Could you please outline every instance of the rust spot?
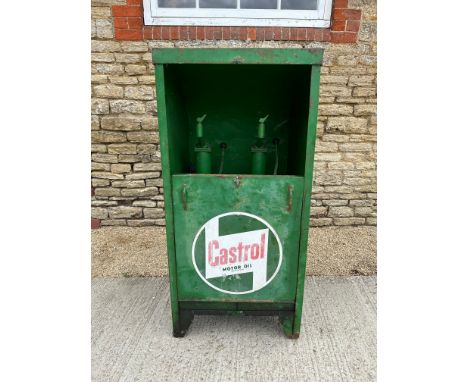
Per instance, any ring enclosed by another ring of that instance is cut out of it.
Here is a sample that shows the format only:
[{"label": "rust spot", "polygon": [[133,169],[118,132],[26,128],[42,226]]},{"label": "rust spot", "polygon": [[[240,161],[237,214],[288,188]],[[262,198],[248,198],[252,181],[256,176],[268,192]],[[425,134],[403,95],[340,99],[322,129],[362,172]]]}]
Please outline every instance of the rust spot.
[{"label": "rust spot", "polygon": [[241,64],[245,63],[245,59],[244,58],[240,56],[238,56],[234,57],[231,61],[231,63],[236,64]]}]

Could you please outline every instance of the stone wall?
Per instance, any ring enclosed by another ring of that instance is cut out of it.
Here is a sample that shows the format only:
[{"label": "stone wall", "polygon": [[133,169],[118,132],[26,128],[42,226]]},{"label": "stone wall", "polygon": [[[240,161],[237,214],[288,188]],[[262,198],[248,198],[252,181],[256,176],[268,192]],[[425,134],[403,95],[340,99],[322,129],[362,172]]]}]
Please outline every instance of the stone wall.
[{"label": "stone wall", "polygon": [[91,135],[92,143],[92,219],[95,227],[122,225],[135,226],[164,225],[164,206],[155,93],[154,69],[151,60],[151,49],[157,47],[325,47],[324,63],[322,70],[311,218],[311,226],[348,225],[376,225],[376,140],[377,136],[376,101],[376,0],[349,0],[349,6],[362,11],[357,43],[339,44],[335,43],[302,41],[165,41],[161,40],[119,41],[115,39],[111,6],[125,1],[105,0],[92,0],[92,69]]}]

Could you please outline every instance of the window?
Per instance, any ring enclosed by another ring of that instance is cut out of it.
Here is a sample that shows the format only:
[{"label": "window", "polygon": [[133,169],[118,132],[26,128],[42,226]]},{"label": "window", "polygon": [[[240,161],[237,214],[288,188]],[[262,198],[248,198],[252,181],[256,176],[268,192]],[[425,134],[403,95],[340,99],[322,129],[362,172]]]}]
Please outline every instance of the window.
[{"label": "window", "polygon": [[216,26],[273,26],[284,27],[320,27],[325,28],[330,26],[332,0],[144,0],[144,17],[146,25],[193,25]]}]

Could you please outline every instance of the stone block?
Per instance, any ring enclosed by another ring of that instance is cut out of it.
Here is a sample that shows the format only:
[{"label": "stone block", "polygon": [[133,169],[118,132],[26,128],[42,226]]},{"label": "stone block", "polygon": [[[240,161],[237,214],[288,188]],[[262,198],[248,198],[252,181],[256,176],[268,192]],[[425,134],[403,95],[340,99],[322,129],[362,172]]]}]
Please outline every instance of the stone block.
[{"label": "stone block", "polygon": [[327,133],[322,137],[322,141],[329,142],[339,142],[337,143],[348,142],[349,140],[349,136],[347,135],[333,134]]},{"label": "stone block", "polygon": [[107,163],[118,163],[118,159],[117,155],[104,154],[100,153],[95,153],[91,155],[93,161]]},{"label": "stone block", "polygon": [[99,97],[108,98],[122,98],[124,93],[122,87],[112,84],[104,84],[102,85],[98,85],[94,86],[94,92],[95,96]]},{"label": "stone block", "polygon": [[346,55],[344,56],[338,56],[336,61],[338,66],[356,66],[359,60],[359,58],[358,56],[350,55]]},{"label": "stone block", "polygon": [[326,131],[335,131],[347,133],[366,133],[367,129],[367,119],[363,118],[347,117],[329,117],[327,122]]},{"label": "stone block", "polygon": [[91,181],[92,187],[106,187],[110,185],[110,180],[106,179],[92,179]]},{"label": "stone block", "polygon": [[348,115],[352,115],[353,113],[353,106],[348,105],[336,104],[325,104],[323,105],[319,105],[319,115],[324,116],[329,116]]},{"label": "stone block", "polygon": [[119,189],[111,188],[96,188],[95,191],[95,196],[104,197],[120,196],[120,191]]},{"label": "stone block", "polygon": [[368,178],[359,178],[355,177],[357,178],[345,178],[343,181],[344,184],[353,186],[362,185],[368,185],[374,182],[372,179]]},{"label": "stone block", "polygon": [[92,53],[91,56],[91,61],[94,62],[105,62],[109,63],[110,62],[114,62],[115,60],[114,54],[110,53]]},{"label": "stone block", "polygon": [[91,82],[93,85],[96,84],[100,84],[107,83],[108,81],[108,77],[107,75],[95,74],[91,76]]},{"label": "stone block", "polygon": [[100,223],[104,226],[126,226],[127,224],[126,220],[124,219],[106,219],[108,220],[104,220]]},{"label": "stone block", "polygon": [[155,207],[157,206],[157,202],[149,200],[137,200],[133,202],[133,206],[143,207],[147,207],[152,208],[150,207]]},{"label": "stone block", "polygon": [[140,154],[145,154],[152,155],[156,154],[157,146],[154,144],[139,144],[137,147],[137,153]]},{"label": "stone block", "polygon": [[328,97],[341,96],[350,96],[352,91],[351,88],[349,88],[343,85],[339,86],[337,85],[325,84],[320,87],[320,96]]},{"label": "stone block", "polygon": [[[145,181],[147,186],[155,187],[159,187],[163,187],[163,179],[159,177],[159,178],[146,179]],[[162,188],[160,190],[160,192],[162,192]]]},{"label": "stone block", "polygon": [[133,218],[141,218],[142,216],[142,208],[138,207],[128,206],[119,206],[115,207],[109,207],[109,217],[112,219]]},{"label": "stone block", "polygon": [[377,111],[377,105],[375,104],[369,104],[365,105],[355,105],[354,108],[354,115],[357,116],[361,116],[376,115]]},{"label": "stone block", "polygon": [[363,152],[372,151],[372,144],[370,143],[343,143],[339,145],[340,151],[347,152]]},{"label": "stone block", "polygon": [[320,140],[317,140],[316,143],[316,147],[315,151],[316,153],[329,152],[337,152],[338,150],[338,144],[334,142],[324,142]]},{"label": "stone block", "polygon": [[376,215],[375,209],[371,207],[356,207],[355,210],[355,214],[356,216],[365,217],[375,217]]},{"label": "stone block", "polygon": [[114,84],[119,85],[131,85],[139,83],[136,77],[124,76],[108,76],[109,81]]},{"label": "stone block", "polygon": [[369,217],[367,218],[366,219],[366,224],[371,225],[377,225],[377,218],[373,217]]},{"label": "stone block", "polygon": [[106,179],[115,180],[119,179],[123,179],[125,177],[121,174],[117,174],[108,172],[92,172],[92,176],[93,178]]},{"label": "stone block", "polygon": [[348,76],[330,75],[322,75],[320,79],[321,84],[337,84],[346,85],[348,81]]},{"label": "stone block", "polygon": [[122,42],[122,48],[123,52],[135,52],[144,53],[148,52],[149,48],[147,42],[142,42],[124,41],[126,42]]},{"label": "stone block", "polygon": [[355,87],[353,90],[352,95],[355,97],[369,97],[376,96],[376,88],[374,87]]},{"label": "stone block", "polygon": [[120,44],[118,42],[114,41],[110,41],[92,40],[91,43],[92,52],[106,52],[104,53],[113,52],[117,52],[121,50]]},{"label": "stone block", "polygon": [[144,103],[140,101],[130,100],[110,100],[110,109],[112,113],[120,114],[121,113],[128,113],[141,114],[146,112],[146,107]]},{"label": "stone block", "polygon": [[132,142],[143,143],[159,143],[159,136],[156,132],[148,131],[137,131],[135,132],[131,132],[127,133],[127,137],[128,141]]},{"label": "stone block", "polygon": [[98,116],[96,115],[91,115],[91,130],[99,130],[100,126],[100,121]]},{"label": "stone block", "polygon": [[347,170],[354,169],[354,164],[350,162],[332,162],[328,164],[328,168],[331,170]]},{"label": "stone block", "polygon": [[134,166],[134,171],[137,172],[144,172],[161,171],[162,167],[161,168],[161,163],[136,163]]},{"label": "stone block", "polygon": [[365,224],[365,218],[350,217],[348,218],[334,218],[333,221],[334,224],[340,226],[357,225],[361,225]]},{"label": "stone block", "polygon": [[325,174],[318,175],[318,174],[314,176],[314,184],[319,185],[340,185],[343,183],[342,176],[340,175],[333,174],[329,173],[325,173]]},{"label": "stone block", "polygon": [[97,19],[95,20],[96,26],[96,36],[99,38],[106,38],[110,39],[114,37],[114,30],[112,22],[108,19]]},{"label": "stone block", "polygon": [[141,61],[141,56],[140,54],[130,53],[115,53],[115,58],[116,62],[123,63],[137,63]]},{"label": "stone block", "polygon": [[357,67],[343,66],[333,66],[331,67],[330,68],[330,74],[339,75],[356,75],[365,74],[368,72],[367,71],[366,67],[362,67],[356,66]]},{"label": "stone block", "polygon": [[107,146],[103,144],[92,144],[91,147],[91,152],[94,153],[106,153],[107,151]]},{"label": "stone block", "polygon": [[108,153],[111,154],[136,154],[137,152],[137,148],[136,144],[128,143],[123,143],[119,144],[112,144],[108,145]]},{"label": "stone block", "polygon": [[145,186],[145,181],[143,180],[117,180],[112,182],[112,186],[114,187],[121,188],[144,188]]},{"label": "stone block", "polygon": [[147,72],[147,68],[146,65],[131,64],[127,64],[125,68],[125,72],[130,75],[142,75],[146,73]]},{"label": "stone block", "polygon": [[107,18],[111,17],[111,8],[109,7],[103,7],[93,6],[91,9],[91,15],[92,19]]},{"label": "stone block", "polygon": [[366,101],[366,99],[361,97],[362,98],[350,97],[337,97],[336,100],[337,103],[354,105],[357,104],[364,104]]},{"label": "stone block", "polygon": [[[107,130],[115,130],[126,131],[139,130],[141,126],[139,117],[131,116],[107,116],[102,118],[101,123],[101,128]],[[127,141],[126,137],[124,141]]]},{"label": "stone block", "polygon": [[127,173],[131,172],[131,165],[129,164],[117,163],[119,164],[112,164],[111,167],[111,172],[114,173]]},{"label": "stone block", "polygon": [[327,207],[311,207],[310,215],[314,217],[325,217],[327,214]]},{"label": "stone block", "polygon": [[[352,193],[354,189],[348,186],[330,185],[326,185],[328,186],[325,186],[325,191],[327,194],[330,193],[343,194]],[[333,198],[334,197],[330,195],[330,197],[331,197]]]},{"label": "stone block", "polygon": [[142,159],[141,155],[125,154],[119,154],[118,157],[118,161],[122,163],[131,163],[140,162]]},{"label": "stone block", "polygon": [[152,100],[154,99],[153,88],[152,86],[146,86],[140,85],[142,86],[127,86],[125,89],[125,98],[129,99],[144,100]]},{"label": "stone block", "polygon": [[141,119],[141,125],[143,130],[147,130],[156,131],[158,130],[158,121],[157,117],[145,117]]},{"label": "stone block", "polygon": [[121,195],[124,196],[133,196],[137,197],[144,196],[151,196],[156,195],[160,192],[159,191],[157,187],[148,187],[144,188],[126,189],[125,188],[121,190]]},{"label": "stone block", "polygon": [[92,207],[91,210],[91,216],[92,218],[103,219],[107,219],[108,215],[108,212],[106,208],[98,207]]},{"label": "stone block", "polygon": [[96,63],[95,68],[96,72],[100,74],[111,74],[115,75],[122,74],[124,73],[124,69],[123,65],[119,64],[103,63]]},{"label": "stone block", "polygon": [[[102,200],[93,200],[91,204],[94,207],[105,207],[116,206],[117,204],[117,202],[116,201]],[[106,209],[106,213],[107,215],[107,211]]]},{"label": "stone block", "polygon": [[164,218],[165,214],[164,210],[159,208],[143,208],[144,217],[149,219],[153,219]]},{"label": "stone block", "polygon": [[325,199],[321,202],[326,206],[347,206],[348,204],[348,200],[334,199]]},{"label": "stone block", "polygon": [[341,154],[339,153],[315,153],[315,161],[324,161],[333,162],[340,161],[341,159]]},{"label": "stone block", "polygon": [[[96,115],[101,114],[109,114],[109,101],[106,99],[91,98],[91,113]],[[107,86],[105,85],[99,85],[102,86]]]},{"label": "stone block", "polygon": [[375,162],[358,162],[360,163],[356,163],[356,169],[361,170],[372,170],[376,168],[376,166]]},{"label": "stone block", "polygon": [[351,86],[370,86],[374,85],[375,76],[373,75],[351,75],[349,79],[348,85]]},{"label": "stone block", "polygon": [[123,142],[127,141],[127,139],[124,133],[117,132],[101,131],[92,131],[91,134],[91,139],[92,143],[106,143]]},{"label": "stone block", "polygon": [[154,85],[155,83],[155,77],[151,75],[146,75],[142,76],[139,76],[138,78],[138,82],[141,84],[150,85]]},{"label": "stone block", "polygon": [[311,219],[310,220],[310,226],[317,227],[325,226],[329,226],[333,224],[333,219],[331,218],[313,218]]},{"label": "stone block", "polygon": [[156,224],[156,220],[152,219],[146,219],[144,220],[127,220],[127,225],[130,227],[140,227],[155,226]]},{"label": "stone block", "polygon": [[110,171],[110,166],[112,166],[108,163],[104,163],[92,162],[91,165],[91,170],[94,171]]}]

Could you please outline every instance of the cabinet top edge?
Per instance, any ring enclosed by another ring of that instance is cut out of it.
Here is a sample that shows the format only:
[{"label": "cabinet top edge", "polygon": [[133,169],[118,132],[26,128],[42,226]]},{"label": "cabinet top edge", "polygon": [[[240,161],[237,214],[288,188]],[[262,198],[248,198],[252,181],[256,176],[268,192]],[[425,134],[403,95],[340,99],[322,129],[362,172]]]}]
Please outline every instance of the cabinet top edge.
[{"label": "cabinet top edge", "polygon": [[324,48],[303,49],[297,48],[154,48],[152,51],[153,64],[256,64],[301,65],[321,65],[322,63]]}]

